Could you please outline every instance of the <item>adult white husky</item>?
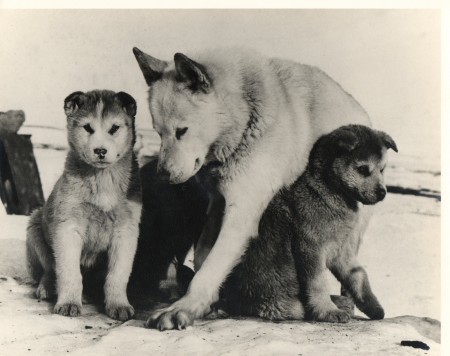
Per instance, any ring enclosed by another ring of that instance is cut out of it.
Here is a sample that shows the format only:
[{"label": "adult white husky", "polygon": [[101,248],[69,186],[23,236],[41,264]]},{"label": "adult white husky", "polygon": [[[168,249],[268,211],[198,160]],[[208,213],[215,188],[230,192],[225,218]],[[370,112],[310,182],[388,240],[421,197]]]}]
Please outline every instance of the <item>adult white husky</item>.
[{"label": "adult white husky", "polygon": [[[211,189],[211,201],[208,211],[208,221],[196,249],[195,263],[197,272],[185,296],[170,306],[153,314],[147,324],[160,329],[182,328],[209,312],[211,304],[217,301],[221,284],[242,256],[250,239],[258,235],[258,223],[263,212],[272,198],[279,189],[292,183],[304,171],[312,145],[321,136],[345,124],[371,124],[368,116],[362,107],[332,79],[317,68],[285,60],[263,57],[251,51],[226,49],[203,52],[190,58],[180,53],[175,54],[173,62],[157,60],[134,47],[134,52],[149,88],[149,103],[154,127],[161,137],[159,171],[167,176],[171,183],[182,183],[202,169],[199,176],[207,180]],[[362,221],[361,230],[367,225]]]}]

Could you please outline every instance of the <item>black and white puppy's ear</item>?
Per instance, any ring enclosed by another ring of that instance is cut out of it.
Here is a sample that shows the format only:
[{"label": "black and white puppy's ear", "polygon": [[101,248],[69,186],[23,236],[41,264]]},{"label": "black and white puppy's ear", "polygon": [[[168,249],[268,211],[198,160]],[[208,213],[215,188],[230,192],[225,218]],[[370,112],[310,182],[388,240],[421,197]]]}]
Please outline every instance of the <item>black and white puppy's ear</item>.
[{"label": "black and white puppy's ear", "polygon": [[67,97],[65,98],[64,103],[64,109],[65,113],[67,116],[72,114],[79,110],[82,107],[85,94],[80,91],[78,91],[71,94]]},{"label": "black and white puppy's ear", "polygon": [[358,136],[352,131],[349,129],[344,129],[346,128],[338,130],[335,132],[335,146],[338,150],[348,152],[350,152],[355,149],[359,142]]},{"label": "black and white puppy's ear", "polygon": [[116,94],[116,98],[119,100],[120,104],[123,109],[129,116],[134,118],[136,114],[137,108],[136,102],[134,98],[130,95],[124,92],[120,92]]},{"label": "black and white puppy's ear", "polygon": [[190,59],[182,53],[176,53],[174,56],[174,60],[177,74],[179,78],[178,79],[188,84],[189,88],[194,91],[201,91],[205,93],[209,92],[211,81],[209,77],[204,66]]},{"label": "black and white puppy's ear", "polygon": [[139,48],[134,47],[133,52],[146,81],[147,85],[150,86],[156,81],[160,79],[165,68],[167,67],[168,63],[164,61],[155,58],[145,53],[138,49]]},{"label": "black and white puppy's ear", "polygon": [[398,153],[397,145],[390,135],[382,131],[379,131],[377,132],[382,141],[387,149],[392,149],[396,152]]}]

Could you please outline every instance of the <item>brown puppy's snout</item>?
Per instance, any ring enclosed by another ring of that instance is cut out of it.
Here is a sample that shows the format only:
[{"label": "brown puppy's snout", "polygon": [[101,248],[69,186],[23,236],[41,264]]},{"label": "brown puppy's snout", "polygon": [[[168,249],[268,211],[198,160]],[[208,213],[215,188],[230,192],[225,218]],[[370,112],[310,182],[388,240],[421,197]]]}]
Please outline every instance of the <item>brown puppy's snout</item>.
[{"label": "brown puppy's snout", "polygon": [[376,191],[376,193],[378,201],[382,201],[385,197],[387,192],[386,193],[386,188],[383,186],[379,186]]},{"label": "brown puppy's snout", "polygon": [[106,155],[107,151],[105,148],[96,148],[95,147],[94,152],[98,157],[100,159],[104,159]]}]

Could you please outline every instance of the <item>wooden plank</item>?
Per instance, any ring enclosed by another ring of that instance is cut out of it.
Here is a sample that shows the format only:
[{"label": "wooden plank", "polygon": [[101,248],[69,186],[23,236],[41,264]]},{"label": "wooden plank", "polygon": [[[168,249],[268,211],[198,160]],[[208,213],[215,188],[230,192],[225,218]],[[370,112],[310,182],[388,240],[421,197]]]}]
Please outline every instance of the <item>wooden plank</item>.
[{"label": "wooden plank", "polygon": [[34,155],[31,140],[31,135],[23,135],[9,134],[3,135],[0,139],[0,187],[2,199],[7,209],[8,214],[28,215],[35,209],[44,204],[44,198],[38,169]]}]

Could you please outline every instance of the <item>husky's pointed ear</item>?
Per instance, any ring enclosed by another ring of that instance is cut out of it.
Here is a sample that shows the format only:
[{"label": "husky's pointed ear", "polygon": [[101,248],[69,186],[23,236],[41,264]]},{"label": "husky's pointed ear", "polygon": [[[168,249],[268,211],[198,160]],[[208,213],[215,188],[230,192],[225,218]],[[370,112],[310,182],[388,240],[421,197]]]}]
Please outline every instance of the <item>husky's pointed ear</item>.
[{"label": "husky's pointed ear", "polygon": [[335,144],[337,149],[344,151],[349,152],[355,149],[358,144],[359,140],[357,135],[350,129],[346,128],[342,128],[337,130],[334,135]]},{"label": "husky's pointed ear", "polygon": [[209,92],[211,82],[209,78],[205,68],[200,64],[190,59],[185,55],[177,52],[174,56],[174,60],[177,73],[182,82],[186,82],[193,91],[197,91],[201,90],[205,93]]},{"label": "husky's pointed ear", "polygon": [[67,97],[65,98],[64,103],[64,109],[66,116],[70,115],[74,113],[82,106],[85,93],[78,91],[71,94]]},{"label": "husky's pointed ear", "polygon": [[378,131],[378,134],[386,148],[388,149],[392,149],[396,152],[398,153],[397,145],[390,135],[382,131]]},{"label": "husky's pointed ear", "polygon": [[165,68],[167,67],[168,63],[164,61],[155,58],[145,53],[138,49],[139,48],[134,47],[133,52],[146,81],[149,87],[156,81],[160,79]]},{"label": "husky's pointed ear", "polygon": [[119,101],[123,109],[129,116],[134,118],[136,114],[137,107],[135,99],[130,95],[124,92],[120,92],[116,94],[116,97]]}]

